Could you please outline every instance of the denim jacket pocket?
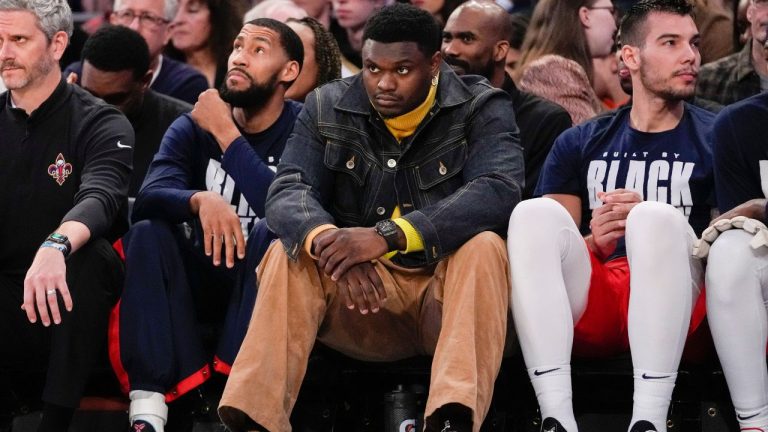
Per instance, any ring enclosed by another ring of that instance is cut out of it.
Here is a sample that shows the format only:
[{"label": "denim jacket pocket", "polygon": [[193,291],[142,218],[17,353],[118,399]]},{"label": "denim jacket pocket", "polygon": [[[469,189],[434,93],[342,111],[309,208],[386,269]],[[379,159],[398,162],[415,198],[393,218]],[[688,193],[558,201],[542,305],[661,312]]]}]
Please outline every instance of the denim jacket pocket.
[{"label": "denim jacket pocket", "polygon": [[326,146],[324,158],[325,165],[331,170],[346,174],[352,177],[358,186],[362,186],[365,182],[368,173],[371,167],[370,161],[366,160],[363,153],[357,148],[332,140],[328,140]]},{"label": "denim jacket pocket", "polygon": [[372,162],[366,158],[363,152],[357,148],[340,141],[329,139],[326,143],[324,162],[328,169],[336,172],[334,185],[334,196],[332,212],[341,226],[359,226],[363,221],[363,212],[366,200],[366,185],[372,166]]},{"label": "denim jacket pocket", "polygon": [[467,148],[466,141],[462,140],[458,145],[453,146],[426,159],[415,167],[415,173],[419,188],[422,190],[428,190],[453,178],[462,171],[467,157]]}]

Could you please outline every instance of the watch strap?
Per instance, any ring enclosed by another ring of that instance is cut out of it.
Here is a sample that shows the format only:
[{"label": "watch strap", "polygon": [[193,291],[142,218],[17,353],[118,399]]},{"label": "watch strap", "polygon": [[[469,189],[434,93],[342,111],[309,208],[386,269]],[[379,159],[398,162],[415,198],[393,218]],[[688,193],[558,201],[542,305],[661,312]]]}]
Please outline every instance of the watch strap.
[{"label": "watch strap", "polygon": [[399,250],[397,226],[392,220],[388,219],[381,221],[377,222],[375,229],[376,233],[383,237],[387,243],[388,251],[390,252]]},{"label": "watch strap", "polygon": [[44,243],[48,242],[60,245],[64,247],[62,251],[67,258],[72,249],[71,243],[66,235],[57,232],[53,232],[46,238]]},{"label": "watch strap", "polygon": [[69,254],[69,249],[63,244],[50,241],[46,240],[40,246],[40,248],[51,248],[59,250],[64,256],[64,258],[67,258]]}]

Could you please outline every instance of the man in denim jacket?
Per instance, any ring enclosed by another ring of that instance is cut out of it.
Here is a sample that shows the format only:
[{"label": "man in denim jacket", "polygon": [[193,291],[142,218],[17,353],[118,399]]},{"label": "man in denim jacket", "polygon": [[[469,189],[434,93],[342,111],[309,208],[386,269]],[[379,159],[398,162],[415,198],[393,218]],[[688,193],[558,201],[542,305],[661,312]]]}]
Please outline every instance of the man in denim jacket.
[{"label": "man in denim jacket", "polygon": [[381,10],[365,26],[362,74],[328,84],[309,95],[284,153],[267,200],[267,223],[282,240],[269,249],[258,272],[260,290],[248,333],[234,366],[219,409],[223,421],[234,431],[253,430],[290,431],[289,417],[304,375],[310,350],[317,340],[354,358],[371,361],[391,361],[424,354],[434,355],[429,398],[426,407],[427,430],[478,431],[487,412],[501,360],[506,332],[508,275],[504,244],[498,234],[506,228],[506,219],[521,195],[523,163],[512,106],[507,95],[477,76],[459,78],[440,61],[440,31],[430,14],[400,3]]}]

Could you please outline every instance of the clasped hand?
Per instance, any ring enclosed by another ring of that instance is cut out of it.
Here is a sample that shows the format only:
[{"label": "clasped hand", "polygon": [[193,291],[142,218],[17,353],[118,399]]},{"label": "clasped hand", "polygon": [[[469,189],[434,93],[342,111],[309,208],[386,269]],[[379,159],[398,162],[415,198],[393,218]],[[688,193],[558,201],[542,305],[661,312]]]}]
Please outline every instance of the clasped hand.
[{"label": "clasped hand", "polygon": [[313,241],[313,248],[315,255],[319,257],[317,265],[319,269],[331,277],[346,298],[346,304],[349,309],[357,309],[362,314],[378,312],[387,296],[383,283],[371,261],[380,257],[388,252],[386,241],[371,228],[344,228],[326,230],[318,235]]},{"label": "clasped hand", "polygon": [[603,205],[593,210],[590,226],[595,251],[601,258],[605,258],[614,252],[618,240],[625,235],[626,226],[626,222],[629,212],[638,204],[642,201],[642,197],[635,191],[624,189],[618,189],[608,192],[597,192],[597,198],[603,201]]}]

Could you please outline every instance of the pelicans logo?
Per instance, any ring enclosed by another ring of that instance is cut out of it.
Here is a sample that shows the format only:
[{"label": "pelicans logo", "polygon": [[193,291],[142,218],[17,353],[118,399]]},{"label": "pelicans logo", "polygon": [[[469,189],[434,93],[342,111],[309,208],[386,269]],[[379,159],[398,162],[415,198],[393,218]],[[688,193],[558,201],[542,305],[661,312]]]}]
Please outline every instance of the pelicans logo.
[{"label": "pelicans logo", "polygon": [[54,163],[48,166],[48,174],[56,181],[59,186],[62,186],[68,176],[72,173],[73,169],[72,165],[66,161],[61,153],[59,153]]}]

